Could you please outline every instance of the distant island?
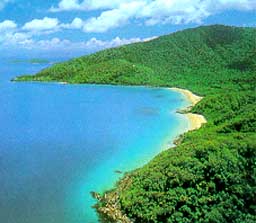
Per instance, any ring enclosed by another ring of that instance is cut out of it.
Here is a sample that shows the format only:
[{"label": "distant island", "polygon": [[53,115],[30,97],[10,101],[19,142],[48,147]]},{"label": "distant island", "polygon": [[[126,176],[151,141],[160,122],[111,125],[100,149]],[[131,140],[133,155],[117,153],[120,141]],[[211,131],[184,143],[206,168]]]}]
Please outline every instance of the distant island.
[{"label": "distant island", "polygon": [[25,63],[40,64],[45,64],[50,63],[50,61],[46,59],[38,58],[34,58],[30,59],[26,59],[28,60],[24,59],[19,59],[11,60],[11,63]]},{"label": "distant island", "polygon": [[256,221],[256,126],[256,29],[225,26],[221,25],[214,25],[189,29],[160,37],[151,41],[132,44],[99,52],[94,54],[73,59],[66,62],[56,64],[39,72],[35,75],[28,75],[17,77],[14,81],[54,81],[70,83],[83,83],[129,85],[140,85],[162,87],[176,87],[189,90],[204,98],[192,108],[190,112],[204,115],[207,121],[200,129],[186,133],[181,136],[176,147],[162,152],[146,165],[125,175],[112,190],[102,194],[93,193],[99,201],[96,206],[102,222],[170,223],[215,222],[251,223]]}]

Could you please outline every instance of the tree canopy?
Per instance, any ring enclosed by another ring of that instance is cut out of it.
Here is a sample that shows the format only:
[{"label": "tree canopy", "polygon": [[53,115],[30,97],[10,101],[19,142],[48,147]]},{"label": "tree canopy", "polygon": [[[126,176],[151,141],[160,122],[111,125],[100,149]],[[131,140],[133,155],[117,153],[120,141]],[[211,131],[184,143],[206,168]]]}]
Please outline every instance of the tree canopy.
[{"label": "tree canopy", "polygon": [[[107,50],[54,65],[33,76],[22,76],[16,79],[22,81],[26,80],[47,81],[65,81],[69,83],[91,83],[133,85],[172,86],[189,89],[205,98],[192,108],[192,112],[203,114],[208,122],[200,130],[189,132],[182,136],[182,142],[175,148],[162,152],[146,165],[125,175],[112,191],[105,192],[105,196],[115,194],[115,204],[122,214],[137,223],[183,223],[198,222],[211,223],[218,222],[251,223],[256,222],[256,93],[256,29],[214,25],[185,30],[161,37],[148,42],[132,44]],[[102,210],[112,201],[108,199],[101,199],[97,206],[102,218],[108,221],[119,222],[109,213]]]}]

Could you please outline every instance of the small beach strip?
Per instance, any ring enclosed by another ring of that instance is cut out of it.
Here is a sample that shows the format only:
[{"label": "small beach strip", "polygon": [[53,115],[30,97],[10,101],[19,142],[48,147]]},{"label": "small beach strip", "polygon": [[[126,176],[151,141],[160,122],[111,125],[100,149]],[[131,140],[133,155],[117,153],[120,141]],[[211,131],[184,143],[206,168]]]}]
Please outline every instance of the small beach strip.
[{"label": "small beach strip", "polygon": [[[189,122],[189,131],[195,130],[200,128],[203,124],[207,122],[204,116],[202,116],[202,115],[189,112],[183,114],[188,118]],[[191,91],[185,89],[175,88],[170,88],[170,89],[178,92],[183,94],[192,106],[194,106],[204,98],[192,93]],[[189,107],[188,110],[190,107],[189,105]]]}]

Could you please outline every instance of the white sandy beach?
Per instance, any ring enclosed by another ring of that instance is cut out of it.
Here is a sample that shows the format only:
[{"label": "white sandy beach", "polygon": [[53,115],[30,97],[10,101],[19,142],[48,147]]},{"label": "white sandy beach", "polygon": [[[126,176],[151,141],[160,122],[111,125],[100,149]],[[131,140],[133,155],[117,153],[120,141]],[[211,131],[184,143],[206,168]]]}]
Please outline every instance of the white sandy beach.
[{"label": "white sandy beach", "polygon": [[[189,122],[189,130],[191,131],[200,128],[203,124],[207,122],[204,116],[198,114],[190,113],[191,112],[183,114],[188,118]],[[175,88],[169,88],[172,90],[182,93],[187,99],[191,104],[191,106],[193,106],[197,104],[197,103],[203,99],[203,97],[198,96],[194,94],[190,91],[185,89]]]}]

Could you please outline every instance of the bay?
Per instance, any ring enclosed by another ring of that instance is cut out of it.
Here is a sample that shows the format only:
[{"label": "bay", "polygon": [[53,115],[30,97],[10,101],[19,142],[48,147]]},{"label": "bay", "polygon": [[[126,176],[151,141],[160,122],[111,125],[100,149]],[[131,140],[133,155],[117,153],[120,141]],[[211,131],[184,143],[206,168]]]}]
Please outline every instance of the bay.
[{"label": "bay", "polygon": [[18,83],[10,82],[11,78],[21,74],[34,73],[50,65],[49,64],[13,63],[7,60],[2,60],[0,64],[0,121],[1,125],[0,132],[0,219],[6,223],[94,223],[98,222],[95,210],[91,207],[95,202],[89,192],[94,191],[101,192],[113,187],[115,183],[122,175],[119,171],[125,172],[139,167],[145,164],[161,151],[171,146],[174,138],[188,128],[188,123],[185,117],[176,113],[177,108],[185,107],[188,103],[183,96],[176,92],[160,88],[108,86],[98,85],[66,85],[55,83]]}]

